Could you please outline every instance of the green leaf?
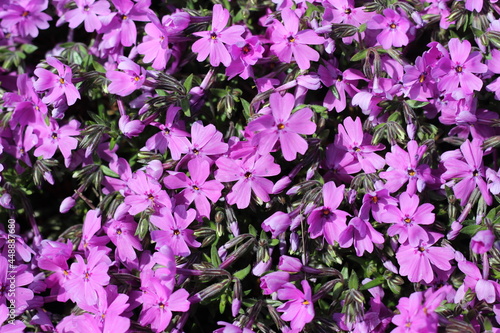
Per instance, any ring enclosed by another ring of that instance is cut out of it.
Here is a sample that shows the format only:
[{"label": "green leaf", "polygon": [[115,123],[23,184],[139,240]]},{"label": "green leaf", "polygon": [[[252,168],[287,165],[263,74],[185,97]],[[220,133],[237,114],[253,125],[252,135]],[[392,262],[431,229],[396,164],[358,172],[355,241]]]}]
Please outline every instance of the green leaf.
[{"label": "green leaf", "polygon": [[250,103],[244,99],[242,98],[240,98],[240,101],[243,107],[243,110],[245,118],[248,119],[250,118]]},{"label": "green leaf", "polygon": [[29,44],[24,44],[21,46],[21,50],[27,54],[30,54],[37,50],[38,48],[37,46]]},{"label": "green leaf", "polygon": [[379,276],[379,277],[367,283],[362,285],[359,289],[359,290],[364,291],[362,290],[367,290],[371,288],[376,287],[383,284],[385,282],[385,278],[383,276]]},{"label": "green leaf", "polygon": [[249,233],[255,237],[257,236],[257,230],[252,225],[248,225],[248,229]]},{"label": "green leaf", "polygon": [[350,60],[352,62],[359,61],[365,59],[367,55],[367,50],[362,50],[354,55]]},{"label": "green leaf", "polygon": [[120,178],[120,176],[116,173],[110,169],[110,168],[104,165],[100,165],[101,169],[104,174],[104,175],[115,178]]},{"label": "green leaf", "polygon": [[97,61],[95,59],[92,63],[92,65],[95,70],[95,71],[103,73],[106,73],[106,69]]},{"label": "green leaf", "polygon": [[486,230],[486,227],[480,225],[472,224],[474,225],[469,225],[461,229],[460,232],[464,234],[472,236],[476,234],[478,231],[482,230]]},{"label": "green leaf", "polygon": [[358,29],[358,30],[360,33],[364,32],[367,28],[367,26],[365,22],[364,24],[360,25]]},{"label": "green leaf", "polygon": [[224,313],[227,302],[227,298],[228,298],[226,294],[222,294],[220,297],[219,306],[219,310],[222,315]]},{"label": "green leaf", "polygon": [[359,280],[357,275],[355,271],[352,271],[348,281],[348,287],[351,289],[355,289],[357,290],[359,286]]},{"label": "green leaf", "polygon": [[191,89],[192,88],[193,74],[190,74],[186,79],[183,84],[183,85],[185,88],[188,93]]},{"label": "green leaf", "polygon": [[145,218],[141,218],[138,225],[136,229],[135,235],[139,237],[142,241],[146,235],[149,229],[149,221]]},{"label": "green leaf", "polygon": [[215,242],[211,247],[211,262],[214,267],[219,267],[221,263],[220,256],[219,258],[217,246]]},{"label": "green leaf", "polygon": [[429,102],[419,101],[411,100],[406,101],[406,103],[413,109],[422,107],[428,104],[429,104]]},{"label": "green leaf", "polygon": [[251,270],[251,265],[249,264],[248,266],[243,269],[238,271],[233,274],[233,276],[241,280],[242,280],[248,275]]}]

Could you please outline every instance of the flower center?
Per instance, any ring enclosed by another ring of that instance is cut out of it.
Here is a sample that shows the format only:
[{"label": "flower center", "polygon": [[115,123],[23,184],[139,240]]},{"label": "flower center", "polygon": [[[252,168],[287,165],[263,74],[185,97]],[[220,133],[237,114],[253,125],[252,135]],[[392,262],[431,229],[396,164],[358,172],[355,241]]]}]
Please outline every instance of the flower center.
[{"label": "flower center", "polygon": [[116,228],[116,233],[119,235],[123,234],[122,233],[122,231],[119,227],[117,230]]},{"label": "flower center", "polygon": [[210,36],[210,37],[212,40],[216,40],[217,38],[217,34],[214,32],[212,32]]},{"label": "flower center", "polygon": [[244,54],[248,54],[251,50],[251,48],[249,44],[246,44],[242,49],[242,53]]},{"label": "flower center", "polygon": [[127,20],[128,18],[128,16],[124,14],[124,15],[121,16],[122,21],[123,20]]},{"label": "flower center", "polygon": [[192,188],[197,191],[200,189],[197,185],[193,185]]},{"label": "flower center", "polygon": [[244,177],[248,179],[249,178],[252,176],[252,173],[248,171],[244,174]]},{"label": "flower center", "polygon": [[63,78],[59,78],[59,82],[62,84],[65,84],[65,79]]},{"label": "flower center", "polygon": [[165,304],[163,303],[159,303],[159,305],[158,305],[160,309],[164,309],[165,308]]},{"label": "flower center", "polygon": [[396,29],[397,28],[397,24],[393,23],[392,23],[388,26],[392,29]]},{"label": "flower center", "polygon": [[427,73],[425,72],[423,72],[419,77],[418,81],[420,82],[418,83],[423,83],[425,81]]},{"label": "flower center", "polygon": [[371,199],[372,202],[376,204],[378,201],[378,197],[376,196],[372,196]]},{"label": "flower center", "polygon": [[304,305],[308,305],[311,303],[307,300],[305,300],[301,303]]},{"label": "flower center", "polygon": [[136,75],[134,78],[134,79],[137,83],[140,79],[140,77]]},{"label": "flower center", "polygon": [[174,231],[173,229],[173,234],[177,236],[181,234],[180,230],[176,229]]},{"label": "flower center", "polygon": [[295,40],[294,36],[289,36],[288,38],[288,42],[293,43],[295,42]]},{"label": "flower center", "polygon": [[418,251],[423,252],[425,252],[426,248],[425,250],[425,247],[421,246],[418,248]]},{"label": "flower center", "polygon": [[350,13],[351,15],[352,11],[350,8],[346,8],[344,12],[345,12],[345,14],[349,15]]},{"label": "flower center", "polygon": [[150,194],[148,194],[148,199],[153,202],[154,200],[154,195]]},{"label": "flower center", "polygon": [[278,130],[283,130],[285,127],[285,125],[281,123],[277,125]]},{"label": "flower center", "polygon": [[58,137],[57,133],[53,132],[51,136],[52,139],[57,139]]},{"label": "flower center", "polygon": [[406,217],[403,221],[408,224],[412,222],[412,219],[408,217]]},{"label": "flower center", "polygon": [[22,13],[22,17],[27,17],[28,16],[30,12],[29,11],[25,11]]},{"label": "flower center", "polygon": [[84,11],[89,11],[90,7],[87,5],[84,6]]},{"label": "flower center", "polygon": [[478,170],[474,170],[472,174],[474,176],[472,177],[477,177],[479,174]]},{"label": "flower center", "polygon": [[411,169],[408,170],[408,175],[411,177],[415,176],[416,174],[415,170]]},{"label": "flower center", "polygon": [[85,280],[89,280],[91,274],[87,271],[86,270],[84,278]]},{"label": "flower center", "polygon": [[463,67],[461,66],[456,66],[455,69],[457,73],[461,73],[463,71]]},{"label": "flower center", "polygon": [[356,146],[352,148],[354,149],[353,150],[356,152],[360,152],[362,150],[358,147]]},{"label": "flower center", "polygon": [[325,217],[330,215],[331,213],[330,209],[328,208],[323,208],[322,211],[323,216],[325,216]]}]

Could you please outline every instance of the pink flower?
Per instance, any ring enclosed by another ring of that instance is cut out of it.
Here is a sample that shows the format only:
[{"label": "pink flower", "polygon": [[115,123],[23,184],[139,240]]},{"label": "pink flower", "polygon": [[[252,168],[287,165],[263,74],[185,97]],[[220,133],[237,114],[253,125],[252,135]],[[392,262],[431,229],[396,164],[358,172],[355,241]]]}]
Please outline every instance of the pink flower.
[{"label": "pink flower", "polygon": [[303,290],[303,292],[296,288],[293,284],[289,283],[285,284],[282,288],[277,291],[278,297],[281,300],[290,300],[277,308],[277,312],[283,312],[282,319],[291,322],[291,328],[294,330],[302,330],[307,323],[311,322],[315,315],[314,307],[312,299],[312,295],[310,287],[306,280],[302,280],[301,283]]},{"label": "pink flower", "polygon": [[384,244],[384,238],[382,234],[374,229],[370,222],[355,216],[349,223],[346,229],[341,232],[339,236],[339,245],[343,248],[347,248],[353,245],[357,256],[361,257],[365,251],[371,254],[374,248],[373,244]]},{"label": "pink flower", "polygon": [[483,254],[489,251],[492,247],[495,240],[495,236],[493,232],[491,230],[487,229],[488,230],[483,230],[479,231],[472,237],[470,245],[472,251],[477,254]]},{"label": "pink flower", "polygon": [[161,229],[152,231],[151,234],[152,240],[157,243],[157,248],[160,248],[166,245],[170,247],[174,255],[187,256],[191,253],[189,247],[198,247],[202,244],[195,240],[194,234],[193,230],[188,229],[189,225],[193,222],[196,216],[196,212],[192,209],[186,210],[186,206],[180,205],[181,206],[176,206],[172,214],[168,208],[162,208],[159,213],[151,216],[150,219],[151,223]]},{"label": "pink flower", "polygon": [[80,98],[80,94],[72,82],[72,71],[70,67],[61,63],[60,61],[53,57],[47,57],[46,62],[57,70],[57,75],[44,68],[39,68],[35,69],[34,73],[38,78],[38,80],[34,82],[34,88],[38,91],[43,91],[48,90],[47,94],[41,99],[45,103],[50,103],[57,104],[64,95],[69,106],[75,104],[76,100]]},{"label": "pink flower", "polygon": [[291,63],[292,54],[297,63],[298,67],[303,70],[309,69],[310,65],[310,61],[319,61],[319,53],[306,44],[319,45],[324,43],[325,39],[317,35],[314,31],[310,29],[299,31],[299,19],[295,13],[295,12],[288,8],[284,8],[281,12],[283,23],[275,20],[273,24],[273,29],[271,37],[273,44],[271,47],[271,51],[275,53],[282,62]]},{"label": "pink flower", "polygon": [[452,268],[450,262],[455,256],[454,251],[448,247],[443,247],[431,246],[435,243],[443,236],[436,233],[429,233],[430,237],[428,242],[421,241],[419,245],[413,246],[407,243],[403,245],[402,244],[395,255],[400,266],[399,274],[403,276],[408,276],[409,281],[417,283],[423,280],[427,283],[431,283],[435,276],[434,269],[438,269],[446,271]]},{"label": "pink flower", "polygon": [[121,96],[127,96],[136,90],[140,89],[144,83],[146,78],[146,70],[135,63],[131,60],[121,55],[119,58],[118,70],[119,69],[123,71],[107,71],[106,76],[111,82],[108,87],[109,92]]},{"label": "pink flower", "polygon": [[125,204],[129,205],[130,207],[128,211],[131,215],[135,215],[149,208],[154,211],[164,207],[171,208],[172,204],[170,198],[167,194],[161,187],[157,180],[142,171],[137,171],[132,179],[129,179],[128,186],[132,192],[128,195],[126,195],[124,200]]},{"label": "pink flower", "polygon": [[313,239],[323,235],[329,244],[333,245],[335,241],[339,241],[339,236],[346,227],[346,217],[350,215],[349,213],[337,209],[344,197],[344,185],[336,187],[334,182],[331,181],[323,185],[323,200],[324,206],[316,208],[309,214],[307,221],[309,225],[309,229],[310,237]]},{"label": "pink flower", "polygon": [[381,44],[384,49],[388,49],[392,47],[399,47],[407,45],[409,41],[407,34],[406,34],[410,27],[410,21],[405,17],[400,15],[392,9],[388,8],[383,10],[383,15],[377,14],[373,16],[371,20],[367,22],[367,27],[370,29],[379,29],[383,30],[377,35],[377,41]]},{"label": "pink flower", "polygon": [[109,2],[102,0],[97,1],[93,0],[74,0],[77,8],[70,10],[64,14],[61,18],[57,23],[59,24],[62,20],[69,22],[69,27],[74,29],[84,22],[85,30],[88,32],[92,32],[98,30],[102,27],[101,19],[105,16],[109,15],[112,12],[108,9],[110,8]]},{"label": "pink flower", "polygon": [[11,2],[7,2],[0,13],[1,24],[3,28],[8,29],[14,34],[18,34],[22,37],[26,37],[30,36],[34,38],[38,36],[39,29],[43,30],[49,28],[49,22],[51,18],[48,14],[41,12],[47,9],[48,4],[48,0],[18,0]]},{"label": "pink flower", "polygon": [[260,200],[266,202],[270,200],[269,194],[272,193],[273,182],[263,177],[274,176],[279,174],[281,170],[279,165],[274,162],[274,158],[268,154],[261,156],[256,154],[244,160],[235,160],[225,157],[219,158],[216,162],[218,169],[215,174],[215,178],[220,181],[225,182],[237,181],[233,186],[231,191],[227,196],[228,203],[232,205],[236,203],[239,209],[247,208],[250,203],[251,195],[252,191]]},{"label": "pink flower", "polygon": [[210,217],[211,206],[209,200],[215,202],[221,197],[221,192],[224,187],[218,180],[207,180],[210,174],[210,165],[206,160],[198,159],[194,159],[188,162],[188,170],[191,178],[187,177],[185,173],[174,173],[164,178],[164,183],[166,187],[170,189],[185,188],[177,197],[189,204],[194,201],[197,209],[200,216]]},{"label": "pink flower", "polygon": [[304,134],[309,135],[314,133],[316,129],[316,124],[310,120],[314,113],[308,108],[304,108],[292,114],[291,113],[294,106],[294,96],[288,93],[282,96],[278,93],[273,93],[270,97],[271,114],[264,115],[250,122],[247,127],[247,130],[257,132],[252,139],[252,144],[258,147],[257,151],[261,154],[265,154],[272,151],[275,144],[279,141],[284,158],[288,161],[294,160],[297,153],[303,154],[307,151],[308,147],[307,141],[298,134]]},{"label": "pink flower", "polygon": [[222,62],[226,67],[230,65],[231,61],[231,57],[225,45],[223,44],[231,45],[244,41],[241,36],[245,30],[244,26],[235,25],[225,29],[230,16],[229,12],[219,4],[213,6],[212,29],[209,31],[196,32],[192,34],[203,38],[196,41],[192,46],[193,52],[198,53],[197,60],[202,62],[210,55],[210,64],[215,67],[218,66]]},{"label": "pink flower", "polygon": [[[496,281],[490,280],[486,280],[482,275],[478,267],[473,263],[465,260],[458,262],[458,267],[465,275],[464,283],[462,284],[457,292],[457,296],[463,296],[469,289],[476,293],[477,299],[480,301],[485,301],[490,304],[495,302],[500,296],[500,285]],[[457,302],[459,301],[457,298]]]},{"label": "pink flower", "polygon": [[136,252],[134,250],[142,251],[142,246],[140,241],[135,234],[138,225],[132,216],[126,213],[125,217],[121,217],[120,219],[111,219],[106,223],[105,228],[107,235],[116,247],[116,257],[123,261],[132,261],[136,260],[137,256]]},{"label": "pink flower", "polygon": [[53,157],[58,147],[65,159],[65,164],[67,168],[69,166],[70,158],[72,155],[72,151],[76,149],[78,145],[78,141],[74,136],[81,134],[79,129],[80,123],[76,120],[72,120],[66,125],[59,127],[59,124],[53,118],[50,122],[49,127],[45,127],[44,124],[39,127],[34,129],[34,133],[38,135],[39,139],[38,146],[34,152],[34,156],[41,156],[47,159]]},{"label": "pink flower", "polygon": [[96,248],[91,248],[86,263],[80,255],[74,255],[77,261],[71,265],[71,271],[72,275],[70,279],[66,281],[64,287],[68,292],[72,300],[78,304],[93,305],[97,304],[98,300],[106,297],[104,286],[108,284],[110,280],[110,276],[107,274],[111,261],[106,255],[104,251],[101,251]]}]

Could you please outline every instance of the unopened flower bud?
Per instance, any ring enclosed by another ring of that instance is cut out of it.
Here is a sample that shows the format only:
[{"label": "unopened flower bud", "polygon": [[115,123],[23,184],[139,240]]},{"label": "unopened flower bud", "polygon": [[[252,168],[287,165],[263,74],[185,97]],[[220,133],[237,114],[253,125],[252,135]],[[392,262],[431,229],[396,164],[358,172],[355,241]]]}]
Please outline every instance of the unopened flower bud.
[{"label": "unopened flower bud", "polygon": [[70,209],[74,207],[76,203],[75,199],[71,196],[66,198],[62,201],[62,202],[60,206],[60,213],[67,213]]},{"label": "unopened flower bud", "polygon": [[475,236],[471,239],[471,245],[470,243],[471,249],[472,251],[478,254],[482,254],[485,253],[491,249],[493,245],[495,238],[495,237],[491,230],[484,230],[477,232]]}]

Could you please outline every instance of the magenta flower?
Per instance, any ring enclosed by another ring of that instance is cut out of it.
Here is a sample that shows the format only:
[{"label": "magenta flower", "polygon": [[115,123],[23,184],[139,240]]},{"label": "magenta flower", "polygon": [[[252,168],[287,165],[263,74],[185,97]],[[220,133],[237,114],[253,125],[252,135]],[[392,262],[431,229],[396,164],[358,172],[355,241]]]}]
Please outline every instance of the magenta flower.
[{"label": "magenta flower", "polygon": [[0,255],[0,304],[4,304],[8,303],[7,300],[12,301],[16,305],[14,309],[15,315],[17,316],[24,312],[28,307],[28,302],[34,298],[34,292],[27,286],[32,283],[34,279],[33,274],[28,271],[28,266],[24,265],[17,265],[15,266],[9,263],[6,257]]},{"label": "magenta flower", "polygon": [[465,261],[458,261],[458,267],[465,275],[464,283],[462,284],[457,292],[457,299],[461,296],[463,297],[469,289],[476,293],[477,299],[480,301],[484,301],[488,303],[494,303],[496,299],[500,298],[500,285],[498,282],[491,280],[487,280],[482,276],[481,272],[478,267],[473,262]]},{"label": "magenta flower", "polygon": [[390,196],[389,191],[385,188],[385,184],[381,181],[377,181],[374,185],[375,185],[375,190],[367,193],[363,196],[362,203],[360,210],[360,216],[364,218],[367,217],[370,211],[374,219],[379,222],[383,222],[383,215],[385,212],[387,205],[391,205],[396,206],[398,201],[394,198]]},{"label": "magenta flower", "polygon": [[492,205],[492,196],[488,190],[487,185],[484,179],[485,175],[485,171],[483,161],[483,152],[481,147],[481,143],[477,140],[472,141],[466,140],[460,147],[461,156],[459,155],[455,157],[447,158],[444,162],[444,166],[446,170],[441,177],[446,180],[456,178],[462,178],[453,186],[453,190],[456,197],[461,200],[461,205],[465,206],[470,196],[475,188],[478,187],[481,193],[483,198],[488,205]]},{"label": "magenta flower", "polygon": [[22,37],[26,37],[30,36],[34,38],[38,36],[39,29],[43,30],[49,28],[49,21],[52,19],[49,15],[42,12],[48,8],[48,0],[19,0],[12,2],[6,2],[0,13],[1,25],[3,28],[7,29],[13,33]]},{"label": "magenta flower", "polygon": [[107,71],[106,76],[111,82],[108,87],[109,92],[121,96],[127,96],[136,90],[140,89],[144,83],[146,76],[146,70],[135,63],[131,60],[121,55],[119,58],[118,70],[119,69],[123,71]]},{"label": "magenta flower", "polygon": [[418,146],[418,143],[414,140],[410,140],[407,145],[408,153],[397,145],[392,146],[391,152],[386,154],[386,161],[389,166],[388,171],[380,173],[380,177],[387,180],[385,187],[392,193],[400,189],[404,184],[408,182],[406,192],[412,195],[417,192],[422,192],[428,183],[434,183],[434,179],[431,174],[431,170],[427,164],[419,164],[419,161],[425,153],[427,146]]},{"label": "magenta flower", "polygon": [[97,1],[93,0],[75,0],[76,8],[70,10],[64,14],[58,22],[58,24],[63,20],[69,22],[69,27],[74,29],[84,22],[85,30],[88,32],[92,32],[98,30],[102,27],[102,21],[103,17],[109,15],[111,12],[109,8],[110,6],[108,1],[100,0]]},{"label": "magenta flower", "polygon": [[197,60],[202,62],[210,55],[210,64],[215,67],[218,66],[222,62],[226,67],[230,65],[231,61],[231,57],[225,45],[223,44],[231,45],[244,41],[241,35],[245,32],[245,28],[243,26],[235,25],[228,28],[225,28],[228,22],[230,14],[227,10],[223,8],[219,3],[213,6],[212,29],[209,31],[196,32],[192,34],[204,38],[202,38],[193,43],[192,48],[193,52],[198,53]]},{"label": "magenta flower", "polygon": [[493,244],[495,241],[495,236],[493,232],[491,230],[487,229],[488,230],[483,230],[479,231],[472,237],[470,245],[472,251],[477,254],[483,254],[487,252],[492,248]]},{"label": "magenta flower", "polygon": [[77,261],[71,265],[71,278],[66,281],[64,287],[68,292],[72,300],[78,304],[82,304],[90,306],[97,304],[98,300],[106,297],[104,286],[108,284],[110,280],[110,276],[107,274],[111,261],[106,255],[104,251],[101,251],[96,248],[91,248],[86,262],[80,255],[74,255]]},{"label": "magenta flower", "polygon": [[264,231],[272,233],[272,238],[277,238],[281,234],[287,230],[290,226],[292,222],[290,218],[289,214],[279,211],[268,218],[262,222],[261,226]]},{"label": "magenta flower", "polygon": [[343,248],[347,248],[353,245],[357,256],[361,257],[365,251],[371,254],[374,248],[373,244],[384,244],[384,238],[382,234],[374,229],[370,222],[355,216],[349,223],[346,229],[341,232],[339,236],[339,245]]},{"label": "magenta flower", "polygon": [[111,219],[106,223],[105,228],[107,235],[116,247],[116,257],[123,261],[134,261],[137,257],[135,250],[142,251],[142,246],[140,241],[135,234],[138,225],[131,215],[127,214],[119,219]]},{"label": "magenta flower", "polygon": [[130,206],[128,211],[131,215],[135,215],[149,208],[155,211],[163,207],[171,208],[172,204],[169,196],[161,187],[157,180],[142,171],[137,171],[132,179],[129,179],[128,186],[132,192],[131,194],[125,196],[124,203]]},{"label": "magenta flower", "polygon": [[319,61],[319,53],[307,45],[319,45],[324,43],[325,39],[322,37],[317,35],[314,31],[310,29],[299,31],[299,19],[295,13],[295,12],[288,8],[284,8],[281,12],[283,23],[275,20],[273,24],[273,29],[271,37],[273,44],[271,47],[271,51],[275,53],[282,62],[290,63],[293,56],[299,68],[303,70],[309,69],[310,65],[310,61]]},{"label": "magenta flower", "polygon": [[59,127],[59,124],[53,118],[47,128],[44,124],[39,127],[35,128],[33,132],[38,135],[39,141],[34,152],[34,156],[41,156],[47,159],[53,157],[57,149],[59,149],[64,157],[66,167],[69,167],[70,158],[72,155],[72,151],[76,149],[78,145],[78,141],[74,136],[81,134],[79,129],[80,123],[76,120],[72,120],[66,125]]},{"label": "magenta flower", "polygon": [[175,207],[173,213],[167,208],[160,209],[159,213],[151,216],[150,219],[151,223],[161,229],[152,231],[151,234],[152,240],[157,243],[157,248],[160,248],[166,245],[170,247],[175,255],[188,256],[191,252],[189,247],[198,247],[202,244],[195,240],[194,233],[192,230],[188,229],[189,225],[193,222],[196,216],[196,212],[192,209],[186,210],[186,206],[180,205]]},{"label": "magenta flower", "polygon": [[357,160],[363,170],[367,173],[373,173],[385,166],[385,160],[374,152],[385,148],[381,143],[376,146],[371,145],[371,136],[363,131],[360,118],[353,120],[350,116],[344,120],[343,124],[338,124],[338,134],[335,138],[335,146],[340,149],[348,152]]},{"label": "magenta flower", "polygon": [[452,94],[459,86],[465,95],[470,95],[475,91],[479,91],[483,85],[482,80],[472,73],[484,73],[489,69],[486,65],[481,63],[482,56],[481,53],[476,51],[471,53],[471,44],[468,40],[461,41],[457,38],[452,38],[448,43],[450,58],[444,57],[437,63],[432,72],[432,74],[435,78],[439,78],[438,89]]},{"label": "magenta flower", "polygon": [[399,274],[403,276],[408,276],[409,281],[417,283],[418,282],[425,281],[425,283],[431,283],[435,276],[434,268],[435,269],[446,271],[452,268],[450,262],[455,256],[454,251],[448,247],[443,247],[431,246],[435,243],[443,236],[441,234],[433,233],[429,233],[430,237],[428,242],[421,241],[419,245],[413,246],[407,243],[403,245],[402,244],[395,255],[400,266]]},{"label": "magenta flower", "polygon": [[309,225],[309,232],[312,239],[316,238],[323,235],[329,244],[333,245],[335,241],[339,241],[339,236],[346,227],[346,217],[350,215],[349,213],[337,209],[344,197],[344,185],[336,187],[334,182],[331,181],[324,184],[322,194],[323,192],[323,202],[324,206],[316,208],[309,214],[307,221]]},{"label": "magenta flower", "polygon": [[297,153],[303,154],[307,151],[308,147],[307,141],[298,134],[310,135],[314,133],[316,129],[316,124],[310,120],[313,113],[308,107],[291,114],[295,101],[293,95],[287,93],[283,97],[278,93],[273,93],[270,97],[271,114],[264,115],[250,122],[247,127],[247,130],[257,132],[252,139],[252,144],[258,147],[257,151],[261,154],[265,154],[271,152],[278,141],[279,141],[284,158],[288,161],[294,160]]},{"label": "magenta flower", "polygon": [[218,169],[215,174],[215,178],[220,181],[225,182],[237,181],[233,186],[231,191],[227,196],[228,203],[232,205],[236,203],[239,209],[247,208],[250,203],[251,195],[252,191],[260,200],[266,202],[270,200],[269,194],[272,193],[273,186],[273,182],[263,177],[275,176],[281,172],[280,166],[274,162],[274,158],[271,155],[267,154],[262,156],[254,155],[244,160],[235,160],[225,157],[219,158],[216,162]]},{"label": "magenta flower", "polygon": [[35,123],[39,122],[42,115],[46,115],[48,110],[47,105],[43,102],[34,88],[34,80],[26,74],[22,74],[17,77],[16,83],[20,94],[7,92],[3,95],[4,103],[4,107],[14,108],[11,120],[11,124],[19,124],[23,126],[28,125],[35,125]]},{"label": "magenta flower", "polygon": [[169,324],[172,318],[172,311],[184,312],[189,311],[190,303],[187,299],[190,294],[184,289],[180,289],[174,292],[170,289],[165,287],[157,278],[151,277],[147,281],[143,281],[143,293],[138,300],[142,303],[143,307],[139,319],[140,325],[144,326],[150,324],[151,328],[154,332],[163,332]]},{"label": "magenta flower", "polygon": [[61,63],[59,60],[53,57],[47,57],[46,62],[57,70],[57,75],[44,68],[39,68],[35,69],[34,73],[38,78],[38,80],[34,82],[34,88],[38,91],[48,91],[46,95],[41,99],[45,103],[50,103],[57,104],[63,96],[66,98],[66,102],[69,106],[75,104],[76,100],[80,98],[80,94],[72,82],[72,71],[70,67]]},{"label": "magenta flower", "polygon": [[[356,87],[359,80],[367,80],[360,71],[355,69],[348,69],[343,72],[338,69],[331,62],[324,62],[325,66],[320,65],[318,71],[321,81],[326,87],[332,87],[328,91],[324,99],[323,104],[330,111],[334,109],[338,112],[342,112],[347,107],[347,96],[352,97],[359,91]],[[334,94],[333,90],[336,90],[336,94]]]},{"label": "magenta flower", "polygon": [[226,75],[231,79],[238,74],[242,79],[247,79],[253,75],[252,65],[255,65],[258,60],[263,57],[264,48],[258,36],[252,36],[246,38],[244,42],[239,42],[231,46],[230,50],[233,60],[230,65],[226,69]]},{"label": "magenta flower", "polygon": [[210,217],[211,206],[209,200],[215,202],[221,197],[221,192],[224,187],[218,180],[207,180],[210,174],[210,165],[206,160],[200,159],[194,159],[188,162],[188,170],[191,178],[187,177],[185,173],[174,173],[164,178],[164,183],[167,188],[172,189],[184,188],[185,189],[176,196],[189,205],[194,201],[199,215],[201,216]]},{"label": "magenta flower", "polygon": [[407,45],[409,41],[407,34],[410,27],[410,21],[405,17],[400,15],[392,9],[387,8],[383,10],[383,15],[379,14],[374,15],[367,23],[367,27],[370,29],[381,29],[381,32],[377,36],[377,41],[384,49],[388,49],[392,47],[401,47]]},{"label": "magenta flower", "polygon": [[293,284],[289,283],[285,284],[282,288],[277,291],[278,298],[281,300],[289,300],[285,303],[277,308],[277,312],[283,312],[282,319],[286,321],[289,321],[293,330],[302,330],[307,323],[311,322],[315,315],[314,306],[312,299],[312,295],[310,287],[306,280],[302,280],[301,283],[303,290],[303,292],[296,288]]},{"label": "magenta flower", "polygon": [[405,192],[400,195],[399,199],[400,209],[392,205],[385,206],[386,212],[382,214],[382,220],[386,223],[394,223],[388,228],[387,232],[389,236],[399,235],[398,241],[402,244],[408,240],[410,245],[415,247],[422,241],[427,242],[429,239],[428,234],[424,228],[420,225],[428,225],[433,223],[435,219],[435,214],[431,212],[435,207],[429,203],[425,203],[419,206],[419,197],[416,195],[411,195]]},{"label": "magenta flower", "polygon": [[405,95],[414,100],[425,101],[435,94],[436,87],[436,83],[431,74],[432,66],[427,57],[423,56],[424,57],[418,57],[415,61],[415,66],[407,65],[404,67],[405,73],[403,76],[403,85],[407,90]]},{"label": "magenta flower", "polygon": [[193,122],[191,129],[191,142],[188,147],[187,151],[183,152],[188,154],[181,159],[180,165],[193,158],[201,158],[213,163],[211,156],[217,157],[217,156],[227,152],[228,148],[228,144],[224,143],[222,133],[217,130],[215,126],[212,123],[204,127],[200,120],[194,123]]},{"label": "magenta flower", "polygon": [[149,125],[155,126],[161,130],[146,141],[145,147],[149,150],[159,151],[162,155],[169,149],[173,160],[179,160],[182,153],[188,151],[190,144],[188,138],[190,134],[184,131],[184,122],[179,120],[179,112],[182,108],[171,105],[166,112],[166,120],[164,124],[153,122]]}]

